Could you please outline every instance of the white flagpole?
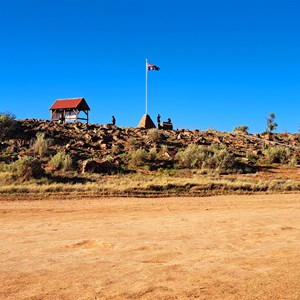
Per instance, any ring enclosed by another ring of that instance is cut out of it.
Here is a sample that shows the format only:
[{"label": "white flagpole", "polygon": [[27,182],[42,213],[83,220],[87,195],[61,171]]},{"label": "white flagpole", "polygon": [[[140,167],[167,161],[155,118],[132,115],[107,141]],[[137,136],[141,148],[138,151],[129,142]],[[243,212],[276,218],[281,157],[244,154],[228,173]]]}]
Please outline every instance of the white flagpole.
[{"label": "white flagpole", "polygon": [[148,61],[146,57],[146,114],[148,114]]}]

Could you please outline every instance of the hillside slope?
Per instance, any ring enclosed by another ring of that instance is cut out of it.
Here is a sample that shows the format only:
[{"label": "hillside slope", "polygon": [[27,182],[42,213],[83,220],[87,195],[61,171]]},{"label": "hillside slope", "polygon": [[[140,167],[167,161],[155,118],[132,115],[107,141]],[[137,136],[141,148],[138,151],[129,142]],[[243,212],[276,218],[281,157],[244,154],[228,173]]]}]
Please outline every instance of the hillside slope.
[{"label": "hillside slope", "polygon": [[176,163],[176,155],[181,149],[185,149],[191,144],[207,146],[214,145],[221,145],[231,154],[245,165],[255,166],[258,160],[262,161],[265,155],[264,151],[266,148],[283,145],[297,161],[300,151],[300,135],[285,133],[244,134],[213,131],[183,130],[159,130],[153,129],[149,130],[133,128],[122,128],[110,125],[89,124],[79,123],[62,124],[32,119],[19,120],[16,128],[8,140],[2,141],[0,145],[1,153],[1,162],[10,163],[25,155],[33,155],[32,147],[38,133],[44,133],[48,144],[48,157],[62,150],[71,155],[75,168],[81,172],[86,161],[109,161],[111,167],[128,166],[131,154],[138,149],[144,149],[147,154],[156,151],[155,159],[149,159],[149,169],[154,170],[160,168],[172,168]]}]

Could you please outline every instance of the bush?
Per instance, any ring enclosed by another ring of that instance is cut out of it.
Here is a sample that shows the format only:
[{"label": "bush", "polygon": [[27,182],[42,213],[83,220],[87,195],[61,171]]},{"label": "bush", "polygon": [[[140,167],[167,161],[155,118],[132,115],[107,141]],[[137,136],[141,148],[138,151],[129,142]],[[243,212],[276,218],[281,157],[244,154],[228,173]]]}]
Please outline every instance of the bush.
[{"label": "bush", "polygon": [[243,125],[235,127],[233,131],[236,132],[244,133],[247,134],[249,129],[249,127],[245,125]]},{"label": "bush", "polygon": [[139,147],[139,142],[136,138],[132,137],[130,137],[127,141],[126,146],[131,150],[137,150]]},{"label": "bush", "polygon": [[152,162],[157,160],[158,156],[157,149],[155,148],[151,148],[149,152],[149,160],[152,161]]},{"label": "bush", "polygon": [[186,149],[180,151],[176,154],[175,158],[178,162],[180,167],[184,168],[195,169],[205,169],[212,170],[218,173],[225,173],[232,172],[235,166],[235,160],[232,154],[230,154],[226,148],[218,145],[205,146],[199,145],[190,144]]},{"label": "bush", "polygon": [[206,153],[207,155],[203,163],[202,168],[207,169],[214,170],[218,173],[225,173],[232,172],[234,168],[235,162],[235,160],[232,154],[230,154],[226,148],[221,146],[216,145],[212,145],[210,146],[209,146]]},{"label": "bush", "polygon": [[0,113],[0,139],[4,139],[9,138],[10,135],[16,127],[17,123],[15,120],[15,115],[14,115],[10,113]]},{"label": "bush", "polygon": [[11,169],[13,173],[16,177],[21,179],[24,180],[28,180],[33,178],[36,179],[41,178],[44,174],[44,170],[43,170],[41,162],[36,158],[30,156],[26,156],[21,158],[15,162],[11,165]]},{"label": "bush", "polygon": [[60,151],[62,152],[59,152],[51,158],[48,164],[49,166],[50,167],[56,170],[61,170],[65,171],[73,169],[72,168],[72,163],[73,165],[72,159],[70,155],[65,153],[66,152]]},{"label": "bush", "polygon": [[146,162],[147,158],[147,154],[146,150],[140,148],[136,150],[131,152],[130,155],[130,164],[134,167],[140,166],[144,164]]},{"label": "bush", "polygon": [[158,155],[160,159],[162,159],[169,158],[170,156],[169,154],[167,145],[162,145],[160,148]]},{"label": "bush", "polygon": [[155,128],[151,128],[153,129],[149,129],[147,135],[147,141],[154,143],[157,143],[161,141],[163,137],[163,135],[160,130],[159,130]]},{"label": "bush", "polygon": [[42,157],[46,155],[48,150],[48,146],[49,144],[47,139],[45,139],[45,133],[40,133],[39,131],[36,135],[37,138],[33,146],[34,153],[40,155],[38,156]]},{"label": "bush", "polygon": [[268,163],[280,163],[284,164],[289,163],[289,162],[291,158],[291,152],[289,148],[282,146],[274,146],[264,150],[264,154]]},{"label": "bush", "polygon": [[246,153],[246,157],[250,162],[255,163],[258,161],[258,156],[253,153],[248,153],[250,152]]},{"label": "bush", "polygon": [[207,147],[199,146],[198,146],[194,144],[190,144],[186,149],[178,151],[175,157],[176,160],[178,160],[180,167],[185,168],[193,169],[194,168],[202,168],[203,161],[205,160]]},{"label": "bush", "polygon": [[292,155],[289,161],[289,165],[294,166],[298,165],[299,163],[299,157],[293,155],[293,157]]}]

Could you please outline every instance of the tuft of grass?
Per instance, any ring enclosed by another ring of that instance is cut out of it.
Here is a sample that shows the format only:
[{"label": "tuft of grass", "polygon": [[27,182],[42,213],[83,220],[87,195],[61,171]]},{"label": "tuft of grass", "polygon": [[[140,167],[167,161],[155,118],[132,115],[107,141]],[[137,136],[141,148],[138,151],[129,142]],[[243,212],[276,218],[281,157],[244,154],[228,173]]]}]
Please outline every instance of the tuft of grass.
[{"label": "tuft of grass", "polygon": [[153,149],[152,147],[149,151],[149,160],[153,162],[157,160],[158,156],[157,148],[155,146]]},{"label": "tuft of grass", "polygon": [[36,140],[33,146],[33,150],[35,154],[39,155],[40,157],[44,157],[47,153],[49,144],[47,139],[45,137],[45,133],[38,132],[36,135]]}]

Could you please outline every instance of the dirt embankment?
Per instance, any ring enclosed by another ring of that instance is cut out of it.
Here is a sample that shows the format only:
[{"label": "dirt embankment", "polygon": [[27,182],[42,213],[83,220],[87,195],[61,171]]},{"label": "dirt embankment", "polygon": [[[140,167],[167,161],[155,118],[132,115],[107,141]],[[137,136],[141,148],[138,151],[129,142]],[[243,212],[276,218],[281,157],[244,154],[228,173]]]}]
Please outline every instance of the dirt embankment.
[{"label": "dirt embankment", "polygon": [[205,198],[166,198],[138,199],[134,198],[78,199],[59,201],[52,200],[34,201],[0,201],[0,243],[0,299],[216,299],[300,299],[300,202],[299,194],[284,195],[222,196]]}]

